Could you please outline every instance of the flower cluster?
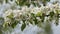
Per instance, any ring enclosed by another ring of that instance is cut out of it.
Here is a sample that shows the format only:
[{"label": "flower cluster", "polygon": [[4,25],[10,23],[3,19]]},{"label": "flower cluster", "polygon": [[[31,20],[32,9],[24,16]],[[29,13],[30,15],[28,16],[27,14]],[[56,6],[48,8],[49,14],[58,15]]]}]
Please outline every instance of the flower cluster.
[{"label": "flower cluster", "polygon": [[[19,22],[20,24],[22,20],[22,28],[21,26],[22,30],[27,26],[25,25],[28,25],[30,23],[36,25],[40,24],[38,25],[42,26],[44,22],[46,22],[49,17],[49,19],[51,22],[54,18],[56,21],[56,24],[59,24],[57,22],[58,22],[60,15],[59,17],[60,13],[60,7],[58,3],[54,5],[49,6],[51,5],[47,6],[35,7],[32,8],[30,7],[25,6],[20,8],[22,9],[18,10],[14,10],[10,9],[6,11],[3,15],[4,21],[3,27],[8,26],[10,26],[14,28]],[[48,18],[45,18],[46,17]]]}]

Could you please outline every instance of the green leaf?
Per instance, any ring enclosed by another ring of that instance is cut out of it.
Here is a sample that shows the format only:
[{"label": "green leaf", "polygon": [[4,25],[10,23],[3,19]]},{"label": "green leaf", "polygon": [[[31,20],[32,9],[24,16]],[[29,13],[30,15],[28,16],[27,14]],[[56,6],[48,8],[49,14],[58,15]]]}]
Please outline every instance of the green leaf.
[{"label": "green leaf", "polygon": [[8,0],[5,0],[6,3],[8,3]]},{"label": "green leaf", "polygon": [[32,15],[30,16],[35,17],[35,14],[33,13],[30,14]]},{"label": "green leaf", "polygon": [[60,10],[57,10],[56,8],[56,14],[60,14]]},{"label": "green leaf", "polygon": [[28,0],[16,0],[16,4],[20,6],[23,6],[26,2]]},{"label": "green leaf", "polygon": [[50,15],[49,13],[50,17],[53,17],[55,13],[52,11],[51,13],[50,11]]},{"label": "green leaf", "polygon": [[41,22],[44,22],[45,17],[45,13],[42,13],[42,16],[40,16],[41,20]]},{"label": "green leaf", "polygon": [[19,22],[20,21],[14,20],[12,24],[11,25],[12,28],[14,28]]},{"label": "green leaf", "polygon": [[49,2],[51,0],[45,0]]},{"label": "green leaf", "polygon": [[43,2],[49,2],[51,0],[40,0]]},{"label": "green leaf", "polygon": [[39,12],[35,15],[38,17],[40,17],[41,21],[44,22],[45,14],[46,13]]},{"label": "green leaf", "polygon": [[31,4],[27,2],[23,3],[29,7],[30,5]]},{"label": "green leaf", "polygon": [[36,17],[35,18],[33,21],[34,21],[36,26],[38,23]]},{"label": "green leaf", "polygon": [[33,24],[33,20],[29,20],[30,24]]},{"label": "green leaf", "polygon": [[36,3],[32,2],[33,5],[36,6]]},{"label": "green leaf", "polygon": [[56,27],[59,23],[59,15],[57,14],[55,21]]},{"label": "green leaf", "polygon": [[0,17],[0,20],[4,20],[4,18],[2,17]]},{"label": "green leaf", "polygon": [[[31,14],[34,19],[33,20],[35,23],[35,25],[38,24],[35,14],[31,13]],[[32,21],[31,23],[33,24]]]},{"label": "green leaf", "polygon": [[25,22],[23,25],[22,23],[21,30],[23,31],[25,29],[26,25]]}]

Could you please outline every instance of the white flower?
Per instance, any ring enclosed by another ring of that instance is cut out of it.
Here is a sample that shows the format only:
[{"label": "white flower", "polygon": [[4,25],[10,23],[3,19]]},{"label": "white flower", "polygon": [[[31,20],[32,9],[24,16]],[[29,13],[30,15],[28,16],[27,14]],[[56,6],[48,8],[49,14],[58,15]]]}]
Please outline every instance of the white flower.
[{"label": "white flower", "polygon": [[6,11],[3,15],[4,19],[5,18],[12,13],[12,10],[10,9]]}]

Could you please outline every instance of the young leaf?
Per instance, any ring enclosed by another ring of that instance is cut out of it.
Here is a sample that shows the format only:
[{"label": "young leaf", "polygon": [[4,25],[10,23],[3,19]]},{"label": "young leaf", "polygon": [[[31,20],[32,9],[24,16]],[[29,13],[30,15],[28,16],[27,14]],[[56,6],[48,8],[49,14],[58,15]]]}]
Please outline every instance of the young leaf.
[{"label": "young leaf", "polygon": [[44,12],[43,14],[42,12],[42,16],[40,16],[42,22],[44,22],[45,16]]},{"label": "young leaf", "polygon": [[8,17],[8,18],[12,19],[13,17],[13,13],[12,13],[6,17]]},{"label": "young leaf", "polygon": [[36,26],[37,23],[38,24],[36,17],[34,20]]},{"label": "young leaf", "polygon": [[42,16],[42,12],[39,12],[35,15],[39,17]]}]

